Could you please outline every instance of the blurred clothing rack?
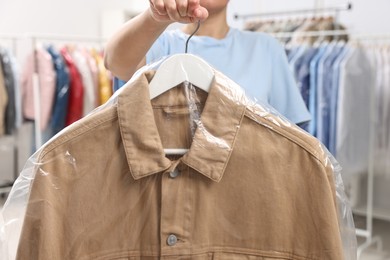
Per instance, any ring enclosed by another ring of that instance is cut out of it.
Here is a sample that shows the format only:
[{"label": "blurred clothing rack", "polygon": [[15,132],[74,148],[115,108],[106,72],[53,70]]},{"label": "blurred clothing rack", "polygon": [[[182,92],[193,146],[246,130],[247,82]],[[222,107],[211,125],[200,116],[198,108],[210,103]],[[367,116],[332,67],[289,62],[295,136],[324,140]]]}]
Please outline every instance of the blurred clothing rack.
[{"label": "blurred clothing rack", "polygon": [[291,32],[271,33],[269,34],[276,38],[282,39],[285,38],[290,38],[294,36],[309,37],[331,36],[336,36],[351,35],[351,32],[347,30],[331,30],[327,31],[307,31]]},{"label": "blurred clothing rack", "polygon": [[[18,155],[19,157],[20,153],[18,150],[17,142],[16,141],[16,137],[12,136],[1,136],[0,138],[3,138],[8,141],[4,143],[3,144],[7,146],[2,148],[4,152],[8,149],[11,151],[13,155],[7,163],[12,163],[13,165],[13,175],[17,177],[18,171]],[[0,34],[0,47],[5,47],[10,50],[13,56],[17,56],[17,44],[19,40],[23,39],[23,37],[19,35],[11,34]],[[11,183],[5,183],[1,185],[0,186],[0,195],[3,196],[4,194],[8,194],[11,190],[13,183],[14,182],[9,182]],[[7,42],[7,44],[3,46],[2,44],[3,42]],[[1,70],[0,73],[4,73]],[[3,169],[4,171],[4,166]]]},{"label": "blurred clothing rack", "polygon": [[265,13],[245,14],[235,14],[234,17],[236,19],[260,18],[266,17],[270,17],[287,15],[306,14],[327,13],[334,12],[337,16],[339,12],[344,11],[348,11],[352,10],[353,6],[352,3],[347,3],[347,5],[322,8],[308,9],[290,10],[274,12]]},{"label": "blurred clothing rack", "polygon": [[47,34],[26,34],[26,39],[31,39],[32,43],[32,48],[35,52],[34,59],[34,73],[33,78],[34,98],[35,124],[35,143],[37,151],[43,144],[42,132],[40,128],[40,124],[41,120],[40,115],[41,115],[40,106],[41,102],[40,97],[40,91],[38,75],[38,67],[37,62],[36,51],[39,47],[39,42],[44,41],[58,41],[65,42],[90,43],[94,43],[98,44],[102,46],[105,42],[105,38],[95,37],[90,37],[74,35]]},{"label": "blurred clothing rack", "polygon": [[70,35],[50,34],[26,34],[25,38],[28,38],[39,41],[55,41],[76,42],[85,42],[83,43],[89,42],[93,42],[102,44],[106,42],[104,38],[96,37],[91,37],[75,35]]},{"label": "blurred clothing rack", "polygon": [[17,41],[18,41],[25,38],[19,35],[7,34],[0,34],[0,41],[3,40],[10,41],[12,46],[12,52],[16,57],[17,53]]},{"label": "blurred clothing rack", "polygon": [[352,39],[359,40],[390,40],[390,34],[352,34]]},{"label": "blurred clothing rack", "polygon": [[[106,39],[101,38],[75,35],[47,34],[27,33],[16,34],[0,33],[0,46],[9,49],[13,55],[19,59],[20,63],[27,51],[35,51],[41,43],[53,43],[57,42],[66,44],[67,43],[74,43],[95,46],[101,50],[104,46]],[[35,127],[35,132],[34,137],[37,150],[42,146],[42,132],[40,128],[41,113],[40,112],[40,85],[37,73],[34,73],[33,78],[35,116],[36,120],[33,127]],[[30,149],[31,144],[27,144],[28,147],[20,146],[20,137],[16,136],[6,140],[12,140],[12,142],[6,142],[6,144],[14,144],[12,147],[14,158],[13,164],[14,174],[16,177],[20,172],[20,162],[23,162],[30,157]],[[11,184],[2,186],[0,186],[0,195],[9,193],[11,189]],[[37,60],[34,54],[35,72],[38,72]],[[20,148],[29,148],[28,151],[19,151]],[[31,141],[28,137],[26,141]],[[29,130],[26,134],[30,134]],[[23,140],[27,138],[22,137]],[[25,134],[26,132],[20,132]]]},{"label": "blurred clothing rack", "polygon": [[289,38],[293,36],[310,37],[331,36],[340,36],[347,35],[351,37],[351,40],[390,40],[390,34],[382,33],[383,34],[378,33],[380,34],[371,33],[373,34],[361,33],[356,33],[346,30],[331,30],[327,31],[307,31],[291,32],[283,33],[285,32],[277,33],[268,33],[273,37],[281,39],[285,38]]},{"label": "blurred clothing rack", "polygon": [[[47,34],[32,33],[14,34],[0,34],[0,44],[2,41],[11,43],[10,47],[12,50],[13,55],[18,56],[18,46],[20,51],[20,42],[25,46],[23,43],[27,43],[27,46],[31,46],[31,50],[34,51],[39,48],[40,43],[45,42],[61,42],[66,43],[95,44],[102,48],[105,43],[106,39],[98,37],[93,37],[78,35]],[[38,69],[36,56],[34,56],[34,62],[35,72],[33,76],[34,97],[35,121],[34,128],[35,126],[35,143],[37,150],[41,147],[43,143],[42,138],[42,132],[39,127],[41,119],[40,116],[40,87],[37,73]]]},{"label": "blurred clothing rack", "polygon": [[[366,229],[356,229],[356,235],[365,238],[367,241],[358,247],[358,259],[360,258],[364,250],[370,247],[371,245],[376,244],[379,252],[383,251],[382,239],[377,236],[373,237],[373,221],[374,179],[374,160],[375,132],[374,127],[371,127],[369,141],[369,161],[367,177],[367,204],[365,209],[366,223]],[[289,38],[294,36],[309,37],[334,36],[339,36],[348,35],[351,42],[355,41],[386,40],[390,40],[390,34],[385,33],[381,34],[354,33],[347,30],[332,30],[328,31],[301,31],[289,33],[270,33],[273,37],[281,39],[285,38]],[[376,104],[374,91],[373,90],[370,98],[371,126],[375,126],[375,110]]]},{"label": "blurred clothing rack", "polygon": [[20,35],[12,34],[0,34],[0,39],[11,40],[16,40],[23,39],[24,37]]}]

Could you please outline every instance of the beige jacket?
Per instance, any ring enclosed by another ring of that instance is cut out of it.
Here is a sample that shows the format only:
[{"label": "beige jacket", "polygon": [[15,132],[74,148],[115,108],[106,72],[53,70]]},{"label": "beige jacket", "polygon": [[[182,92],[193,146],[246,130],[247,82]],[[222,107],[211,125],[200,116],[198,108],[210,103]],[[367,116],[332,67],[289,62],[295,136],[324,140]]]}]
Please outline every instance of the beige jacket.
[{"label": "beige jacket", "polygon": [[[231,82],[218,73],[209,93],[197,91],[196,107],[201,116],[193,138],[190,127],[187,99],[179,86],[150,101],[148,84],[154,73],[146,73],[120,90],[115,105],[108,105],[91,115],[73,124],[44,147],[40,153],[16,259],[42,260],[65,259],[140,259],[144,260],[171,259],[240,259],[343,260],[337,212],[332,168],[317,140],[307,135],[295,126],[289,126],[281,119],[267,112],[258,105],[251,104]],[[187,148],[191,149],[183,156],[165,156],[163,148]]]}]

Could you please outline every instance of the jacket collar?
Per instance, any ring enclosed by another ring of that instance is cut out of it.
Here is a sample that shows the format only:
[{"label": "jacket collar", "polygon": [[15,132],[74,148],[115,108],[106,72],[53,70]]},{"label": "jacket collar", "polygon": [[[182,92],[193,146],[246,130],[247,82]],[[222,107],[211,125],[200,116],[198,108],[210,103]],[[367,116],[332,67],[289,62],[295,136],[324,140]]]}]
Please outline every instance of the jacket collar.
[{"label": "jacket collar", "polygon": [[[217,183],[221,180],[233,149],[235,138],[239,130],[244,113],[246,100],[242,91],[237,85],[220,73],[215,70],[215,78],[210,89],[200,120],[201,122],[197,128],[189,151],[181,158],[182,162]],[[165,157],[164,149],[158,132],[149,95],[149,83],[155,72],[150,71],[141,75],[136,79],[127,83],[120,91],[118,98],[118,115],[121,134],[130,171],[135,180],[167,170],[175,163]]]}]

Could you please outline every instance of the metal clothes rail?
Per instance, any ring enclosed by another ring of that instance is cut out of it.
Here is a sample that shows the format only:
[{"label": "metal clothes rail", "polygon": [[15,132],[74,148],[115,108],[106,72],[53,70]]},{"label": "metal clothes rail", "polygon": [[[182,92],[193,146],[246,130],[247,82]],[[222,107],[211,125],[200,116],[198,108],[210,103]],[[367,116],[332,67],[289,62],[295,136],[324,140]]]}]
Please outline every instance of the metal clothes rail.
[{"label": "metal clothes rail", "polygon": [[329,13],[331,12],[336,13],[337,16],[339,12],[344,11],[348,11],[352,10],[353,6],[352,3],[349,3],[345,6],[337,6],[322,8],[310,9],[306,9],[290,10],[274,12],[264,13],[242,14],[235,14],[234,17],[236,19],[260,18],[266,17],[281,16],[286,15],[307,14],[325,13]]},{"label": "metal clothes rail", "polygon": [[12,52],[16,57],[17,53],[17,42],[22,39],[24,38],[19,35],[7,34],[0,34],[0,41],[3,40],[10,41],[12,45]]},{"label": "metal clothes rail", "polygon": [[276,38],[282,39],[285,38],[289,38],[293,36],[310,37],[333,36],[343,36],[345,35],[350,36],[351,41],[371,41],[386,40],[390,40],[390,34],[388,33],[371,33],[373,34],[365,33],[357,33],[347,30],[330,30],[326,31],[306,31],[292,32],[270,33],[269,34]]}]

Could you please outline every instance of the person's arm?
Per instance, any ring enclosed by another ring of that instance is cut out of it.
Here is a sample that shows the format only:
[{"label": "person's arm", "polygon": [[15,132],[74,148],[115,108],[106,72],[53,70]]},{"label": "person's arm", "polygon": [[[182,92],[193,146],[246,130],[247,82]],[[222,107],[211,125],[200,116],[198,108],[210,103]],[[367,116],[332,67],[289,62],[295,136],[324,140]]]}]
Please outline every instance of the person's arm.
[{"label": "person's arm", "polygon": [[104,60],[106,68],[112,72],[114,76],[126,81],[131,77],[138,68],[144,65],[146,61],[145,56],[147,52],[155,41],[166,28],[170,24],[174,22],[189,23],[198,20],[203,20],[207,18],[208,14],[207,10],[199,5],[199,0],[150,0],[150,8],[126,23],[113,36],[108,42],[106,46]]}]

